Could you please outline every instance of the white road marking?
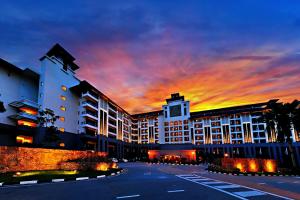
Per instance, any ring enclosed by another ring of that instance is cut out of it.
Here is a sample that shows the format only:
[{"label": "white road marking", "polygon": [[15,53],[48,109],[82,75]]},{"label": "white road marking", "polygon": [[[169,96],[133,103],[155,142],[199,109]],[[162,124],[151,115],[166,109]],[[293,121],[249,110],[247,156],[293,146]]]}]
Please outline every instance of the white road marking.
[{"label": "white road marking", "polygon": [[116,197],[116,199],[121,199],[128,198],[139,197],[140,196],[138,193],[137,195],[133,195],[123,196]]},{"label": "white road marking", "polygon": [[103,175],[99,175],[101,176],[97,176],[97,178],[105,178],[107,176]]},{"label": "white road marking", "polygon": [[180,192],[184,192],[184,190],[171,190],[166,192],[171,193],[175,193]]},{"label": "white road marking", "polygon": [[211,182],[201,182],[201,183],[209,185],[220,184],[225,183],[223,182],[218,182],[215,181]]},{"label": "white road marking", "polygon": [[4,185],[3,184],[3,182],[0,182],[0,186]]},{"label": "white road marking", "polygon": [[197,178],[195,179],[191,179],[194,181],[207,181],[211,179],[201,178]]},{"label": "white road marking", "polygon": [[[219,191],[230,195],[235,197],[239,199],[247,200],[246,198],[242,197],[227,191],[221,189],[216,187],[215,185],[211,185],[203,184],[203,182],[199,182],[192,180],[189,179],[185,177],[177,176],[180,178],[196,183],[200,185],[202,185]],[[240,185],[242,186],[239,187],[245,188],[250,190],[255,191],[266,194],[277,197],[288,200],[293,200],[293,199],[279,195],[272,193],[264,191],[258,190],[260,189],[256,189],[249,187]],[[227,184],[231,184],[233,183],[223,181],[222,183]],[[221,182],[218,180],[210,178],[210,179],[215,181],[217,182]],[[206,178],[208,177],[198,176],[197,177],[202,178]],[[196,175],[192,175],[195,177],[196,177]]]},{"label": "white road marking", "polygon": [[214,187],[221,189],[225,189],[238,188],[242,186],[238,185],[230,184],[228,185],[219,185]]},{"label": "white road marking", "polygon": [[20,181],[21,186],[22,185],[29,184],[37,184],[37,180],[33,180],[31,181]]},{"label": "white road marking", "polygon": [[246,200],[247,200],[247,199],[240,196],[238,196],[234,194],[218,188],[208,185],[202,184],[201,182],[197,182],[192,180],[186,179],[188,178],[177,176],[180,178],[196,183],[200,185],[208,187],[219,191],[227,194],[231,196],[233,196],[239,199]]},{"label": "white road marking", "polygon": [[233,192],[234,194],[244,197],[249,197],[258,196],[265,195],[267,194],[259,191],[241,191],[239,192]]}]

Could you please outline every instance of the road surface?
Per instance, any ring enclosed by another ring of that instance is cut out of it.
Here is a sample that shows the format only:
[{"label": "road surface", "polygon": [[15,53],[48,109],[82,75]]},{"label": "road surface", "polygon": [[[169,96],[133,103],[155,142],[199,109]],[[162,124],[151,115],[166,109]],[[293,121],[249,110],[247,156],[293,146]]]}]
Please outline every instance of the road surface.
[{"label": "road surface", "polygon": [[172,200],[201,199],[225,200],[233,199],[267,200],[270,199],[278,200],[285,199],[300,199],[300,177],[268,177],[246,176],[234,176],[210,173],[204,170],[205,166],[184,166],[157,164],[137,163],[122,163],[121,166],[125,169],[125,173],[115,176],[99,179],[92,179],[88,180],[38,184],[20,186],[22,185],[6,186],[0,187],[0,199],[3,200],[63,200],[70,199],[74,200],[78,199],[87,200],[93,199],[102,200],[125,199],[134,200],[144,199],[150,200],[168,199]]}]

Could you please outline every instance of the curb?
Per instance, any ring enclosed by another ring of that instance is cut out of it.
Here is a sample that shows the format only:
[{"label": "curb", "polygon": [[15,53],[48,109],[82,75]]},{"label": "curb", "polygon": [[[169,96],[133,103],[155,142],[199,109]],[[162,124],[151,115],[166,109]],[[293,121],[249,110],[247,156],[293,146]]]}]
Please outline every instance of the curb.
[{"label": "curb", "polygon": [[55,182],[53,183],[58,182],[64,182],[66,180],[62,179],[52,179],[52,182]]},{"label": "curb", "polygon": [[78,177],[74,180],[78,181],[83,180],[88,180],[90,178],[88,177]]},{"label": "curb", "polygon": [[209,173],[220,174],[228,175],[241,176],[239,175],[243,176],[241,175],[248,176],[259,176],[263,177],[263,176],[267,177],[265,176],[271,177],[275,176],[279,177],[277,176],[286,177],[294,177],[298,175],[290,175],[284,174],[286,175],[278,174],[258,174],[254,173],[256,174],[252,173],[238,173],[240,174],[232,173],[225,173],[214,171],[210,171],[208,170]]},{"label": "curb", "polygon": [[37,184],[38,181],[36,180],[33,180],[29,181],[20,181],[21,186],[22,185],[33,184]]},{"label": "curb", "polygon": [[5,184],[5,182],[0,182],[0,187],[3,187],[11,185],[32,185],[42,183],[55,183],[71,181],[79,181],[93,179],[98,179],[105,178],[111,176],[115,176],[116,174],[119,175],[124,172],[124,169],[123,169],[119,171],[115,173],[111,173],[109,176],[105,175],[101,175],[94,177],[77,177],[74,179],[64,180],[66,179],[53,179],[45,181],[34,180],[26,181],[20,181],[19,183],[15,183],[9,184],[11,183]]},{"label": "curb", "polygon": [[200,164],[190,164],[176,163],[156,163],[148,162],[148,164],[152,165],[156,164],[160,165],[158,164],[165,165],[180,166],[203,166]]}]

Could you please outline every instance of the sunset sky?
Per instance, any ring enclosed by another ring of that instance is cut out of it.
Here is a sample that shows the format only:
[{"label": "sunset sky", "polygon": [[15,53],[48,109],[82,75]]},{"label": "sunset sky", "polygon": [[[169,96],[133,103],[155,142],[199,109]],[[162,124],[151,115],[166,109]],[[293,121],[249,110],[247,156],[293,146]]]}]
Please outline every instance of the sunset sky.
[{"label": "sunset sky", "polygon": [[282,102],[300,98],[300,0],[282,0],[199,0],[195,1],[189,0],[153,0],[145,1],[141,0],[115,1],[110,0],[90,1],[27,1],[1,1],[0,12],[0,57],[20,67],[39,67],[39,59],[54,43],[59,43],[71,53],[80,67],[77,73],[80,79],[85,79],[132,114],[160,109],[172,92],[179,92],[191,101],[191,111],[194,111],[267,101],[278,97]]}]

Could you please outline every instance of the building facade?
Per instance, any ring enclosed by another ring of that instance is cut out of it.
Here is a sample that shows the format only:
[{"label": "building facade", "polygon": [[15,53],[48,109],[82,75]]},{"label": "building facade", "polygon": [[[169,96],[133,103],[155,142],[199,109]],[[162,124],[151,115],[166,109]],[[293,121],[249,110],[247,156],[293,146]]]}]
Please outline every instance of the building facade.
[{"label": "building facade", "polygon": [[[129,113],[87,81],[79,79],[75,74],[79,67],[75,62],[75,58],[57,43],[40,59],[41,63],[39,70],[35,71],[28,68],[22,69],[11,64],[4,60],[0,59],[0,101],[4,102],[6,112],[0,114],[0,124],[24,127],[38,127],[38,111],[47,109],[59,116],[55,124],[62,135],[66,133],[74,135],[79,138],[85,148],[112,152],[127,151],[124,147],[115,144],[154,145],[170,145],[175,144],[192,145],[202,147],[206,145],[228,145],[255,144],[268,144],[276,141],[276,135],[270,135],[266,130],[266,126],[261,116],[266,111],[268,103],[276,100],[248,105],[195,112],[190,112],[190,102],[178,93],[172,94],[171,98],[167,99],[161,110],[133,115]],[[16,133],[16,143],[34,143],[36,136]],[[299,142],[299,135],[291,129],[293,142]],[[60,143],[60,147],[65,147],[64,143]]]}]

